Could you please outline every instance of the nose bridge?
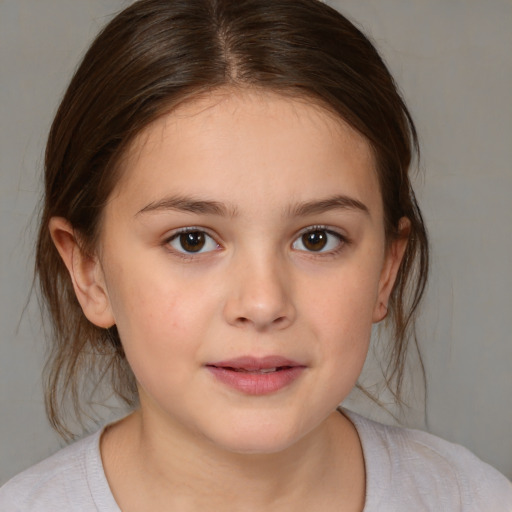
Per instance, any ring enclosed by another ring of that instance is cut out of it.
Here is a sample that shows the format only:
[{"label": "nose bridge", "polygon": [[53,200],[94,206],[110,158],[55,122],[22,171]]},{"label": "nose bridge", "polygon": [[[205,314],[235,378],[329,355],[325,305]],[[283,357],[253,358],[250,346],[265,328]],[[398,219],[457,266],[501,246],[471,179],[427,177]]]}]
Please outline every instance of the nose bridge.
[{"label": "nose bridge", "polygon": [[226,319],[230,324],[240,326],[251,326],[259,330],[263,330],[286,327],[293,322],[295,315],[291,294],[291,283],[289,279],[286,263],[283,257],[276,248],[260,246],[259,250],[241,250],[235,257],[230,275],[229,295],[226,300],[225,309]]}]

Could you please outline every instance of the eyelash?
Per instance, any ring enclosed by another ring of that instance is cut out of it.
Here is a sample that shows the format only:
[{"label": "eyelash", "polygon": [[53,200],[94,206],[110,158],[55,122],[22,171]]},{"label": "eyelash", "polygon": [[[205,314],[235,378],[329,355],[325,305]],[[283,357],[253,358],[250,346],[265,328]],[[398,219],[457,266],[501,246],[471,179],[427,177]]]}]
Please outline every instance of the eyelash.
[{"label": "eyelash", "polygon": [[[171,242],[179,238],[181,235],[189,233],[200,233],[206,236],[216,244],[216,249],[221,247],[219,243],[215,240],[215,238],[211,235],[203,228],[193,226],[180,229],[175,232],[169,237],[164,240],[164,245],[167,247],[168,251],[181,258],[188,261],[193,260],[205,254],[205,252],[200,251],[194,252],[190,252],[182,251],[175,249],[171,246]],[[206,252],[206,254],[216,251],[213,249]]]},{"label": "eyelash", "polygon": [[317,232],[322,232],[334,237],[338,240],[338,245],[333,249],[325,251],[300,251],[305,253],[311,257],[333,257],[339,254],[347,246],[351,244],[351,240],[346,236],[324,225],[314,225],[308,227],[301,231],[292,244],[292,245],[300,241],[306,235]]},{"label": "eyelash", "polygon": [[[211,253],[222,246],[203,228],[192,226],[180,229],[164,240],[164,244],[173,254],[186,260],[192,260],[206,254]],[[292,243],[292,248],[297,243],[301,241],[305,235],[317,232],[323,232],[338,239],[338,247],[325,251],[311,251],[299,249],[296,251],[305,253],[312,257],[324,257],[335,256],[341,252],[345,247],[351,243],[350,239],[344,235],[331,229],[324,225],[314,225],[306,228],[299,233],[294,239]],[[176,240],[182,235],[189,233],[199,233],[204,235],[216,244],[216,248],[203,252],[202,248],[196,252],[181,251],[172,247],[171,243]]]}]

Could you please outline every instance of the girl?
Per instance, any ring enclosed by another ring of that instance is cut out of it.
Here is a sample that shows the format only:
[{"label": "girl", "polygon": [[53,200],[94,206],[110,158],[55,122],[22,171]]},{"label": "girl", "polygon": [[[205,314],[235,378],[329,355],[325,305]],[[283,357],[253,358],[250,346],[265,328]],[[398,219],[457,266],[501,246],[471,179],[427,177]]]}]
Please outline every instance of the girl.
[{"label": "girl", "polygon": [[464,449],[418,431],[386,427],[338,407],[357,382],[368,348],[372,325],[387,319],[394,342],[388,378],[399,397],[405,353],[427,277],[428,259],[427,236],[407,173],[417,147],[414,125],[386,67],[368,40],[340,14],[316,0],[142,0],[127,8],[102,31],[86,55],[64,97],[51,130],[46,151],[45,198],[35,264],[54,330],[47,393],[49,420],[63,435],[70,435],[62,405],[68,395],[79,414],[81,396],[107,376],[115,393],[134,407],[131,414],[14,478],[0,490],[0,510],[166,511],[227,510],[312,511],[511,510],[512,488],[505,478]]}]

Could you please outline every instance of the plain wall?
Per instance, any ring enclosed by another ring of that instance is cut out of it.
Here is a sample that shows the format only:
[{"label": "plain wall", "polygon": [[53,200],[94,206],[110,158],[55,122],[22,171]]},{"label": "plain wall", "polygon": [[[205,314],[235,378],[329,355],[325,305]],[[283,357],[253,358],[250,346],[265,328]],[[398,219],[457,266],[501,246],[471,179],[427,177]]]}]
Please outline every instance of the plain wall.
[{"label": "plain wall", "polygon": [[[419,337],[428,378],[427,423],[421,401],[411,407],[408,424],[422,425],[441,437],[464,445],[512,478],[512,346],[509,321],[512,314],[512,167],[512,61],[509,54],[512,47],[512,3],[508,0],[364,0],[328,1],[354,21],[375,41],[400,86],[418,126],[422,148],[424,176],[417,179],[417,191],[430,233],[432,245],[432,276],[419,325]],[[81,55],[100,27],[127,2],[119,0],[0,0],[0,433],[0,483],[56,450],[62,444],[52,431],[44,415],[40,376],[43,362],[44,338],[34,299],[25,309],[32,281],[33,247],[36,224],[33,217],[39,197],[45,138],[59,99]],[[353,397],[348,402],[352,408],[386,421],[389,417],[369,402]],[[367,364],[371,379],[373,362]],[[410,380],[419,381],[417,372]]]}]

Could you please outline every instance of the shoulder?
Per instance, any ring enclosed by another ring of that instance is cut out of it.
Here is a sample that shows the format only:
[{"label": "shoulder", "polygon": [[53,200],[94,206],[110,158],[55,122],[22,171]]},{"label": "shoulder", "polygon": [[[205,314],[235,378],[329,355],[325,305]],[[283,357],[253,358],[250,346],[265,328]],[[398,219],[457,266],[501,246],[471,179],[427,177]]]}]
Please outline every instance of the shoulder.
[{"label": "shoulder", "polygon": [[[509,480],[491,466],[485,463],[464,447],[454,444],[422,431],[384,425],[367,419],[348,411],[344,411],[354,424],[359,434],[364,454],[367,473],[367,491],[373,491],[377,488],[382,489],[376,493],[381,496],[389,492],[391,500],[403,500],[409,506],[416,505],[415,510],[485,511],[508,512],[512,511],[512,485]],[[401,510],[397,502],[396,510]]]},{"label": "shoulder", "polygon": [[98,473],[103,474],[99,449],[99,443],[100,431],[61,450],[52,456],[14,477],[0,488],[0,510],[8,510],[12,512],[23,512],[68,511],[97,510],[94,494],[94,488],[99,486],[95,480]]}]

